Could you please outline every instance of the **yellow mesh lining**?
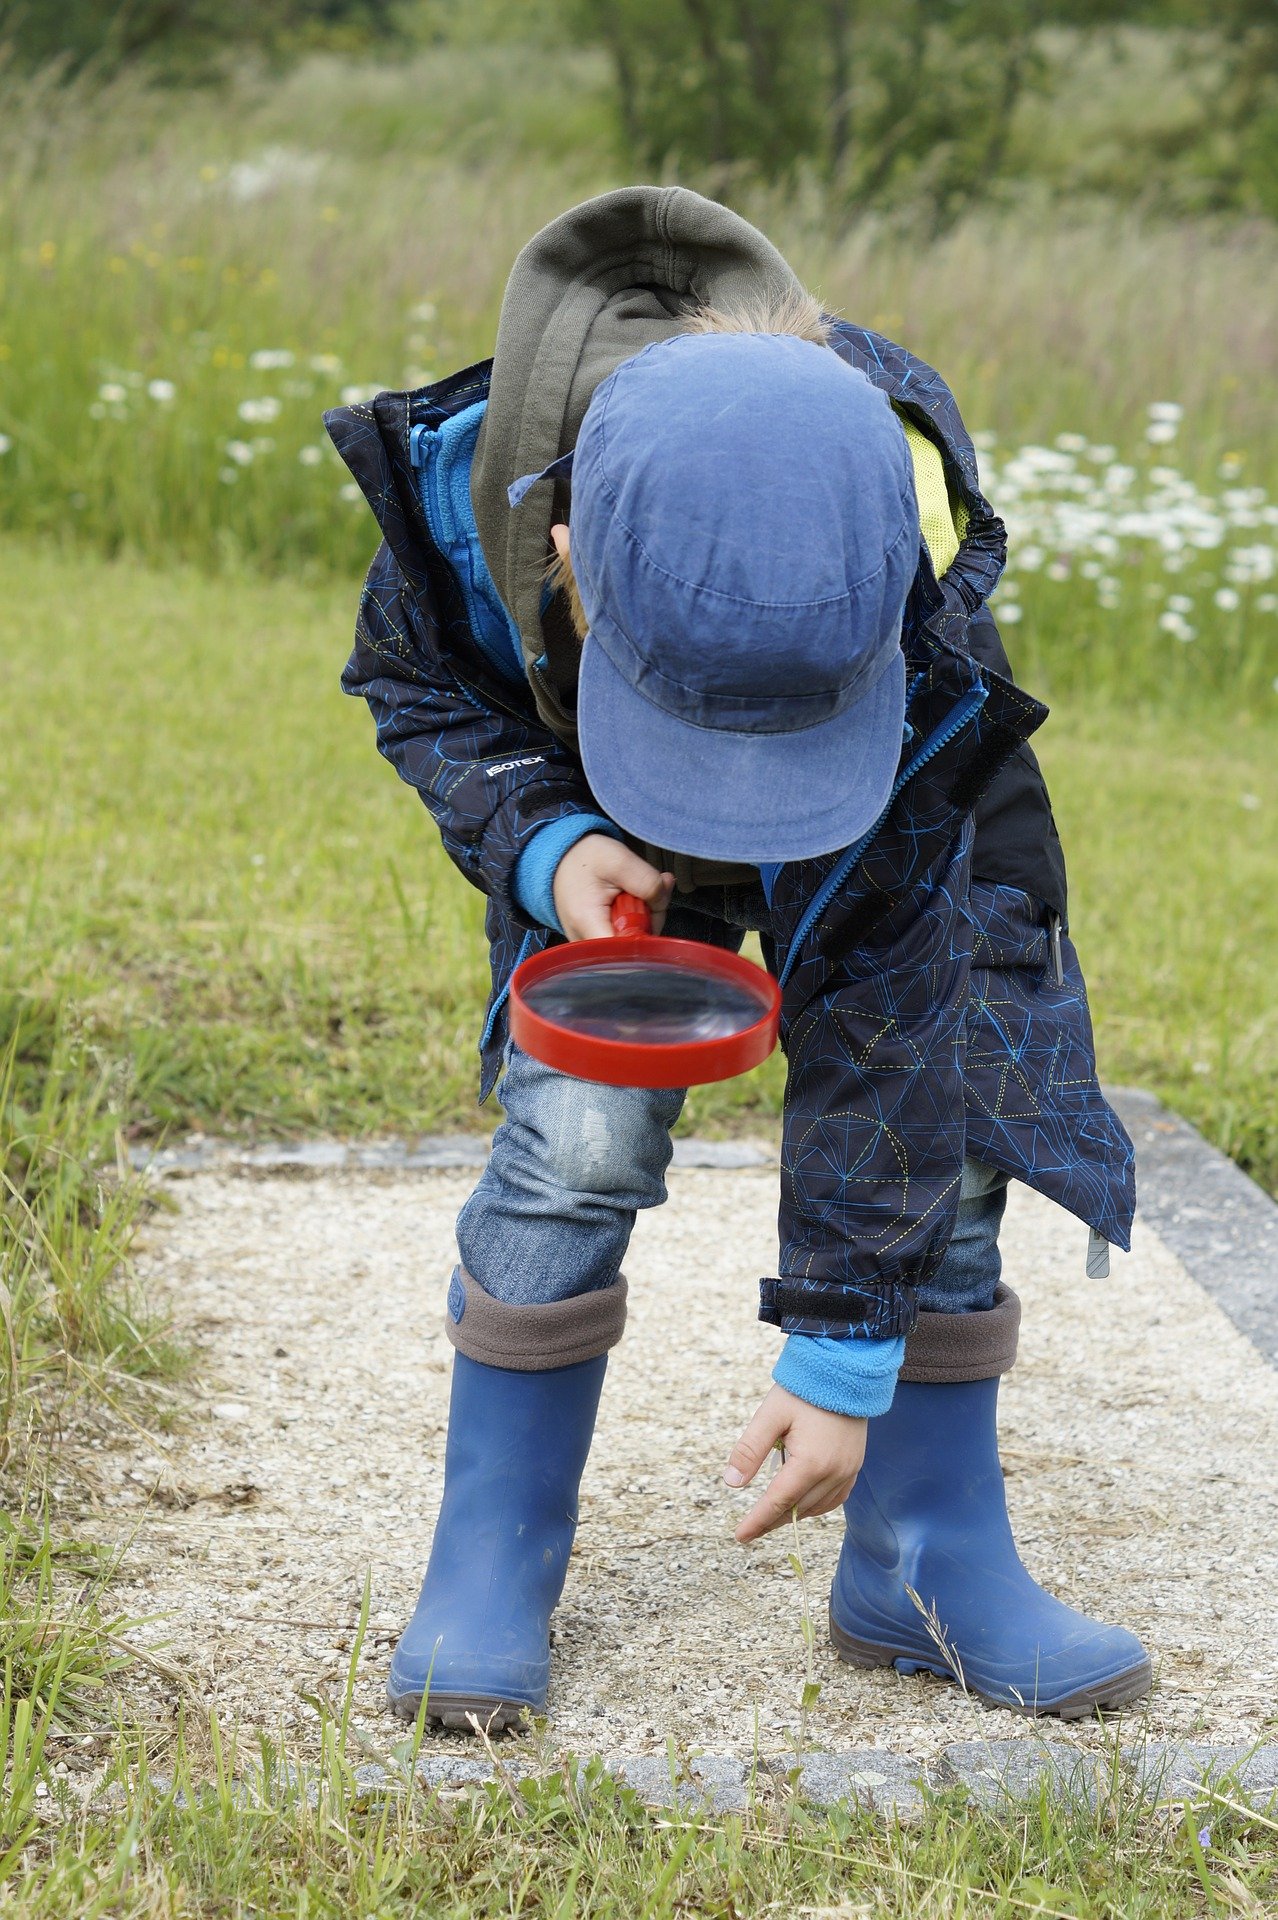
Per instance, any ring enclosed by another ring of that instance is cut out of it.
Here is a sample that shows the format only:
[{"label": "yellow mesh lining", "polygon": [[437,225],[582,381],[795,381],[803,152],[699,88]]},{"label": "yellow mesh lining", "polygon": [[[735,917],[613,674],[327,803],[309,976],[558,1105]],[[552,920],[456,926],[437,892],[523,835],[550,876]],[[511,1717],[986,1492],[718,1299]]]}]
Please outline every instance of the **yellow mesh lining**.
[{"label": "yellow mesh lining", "polygon": [[927,546],[934,571],[938,578],[946,572],[958,553],[961,536],[967,522],[967,512],[961,502],[956,509],[951,506],[940,448],[906,415],[897,409],[912,459],[922,534]]}]

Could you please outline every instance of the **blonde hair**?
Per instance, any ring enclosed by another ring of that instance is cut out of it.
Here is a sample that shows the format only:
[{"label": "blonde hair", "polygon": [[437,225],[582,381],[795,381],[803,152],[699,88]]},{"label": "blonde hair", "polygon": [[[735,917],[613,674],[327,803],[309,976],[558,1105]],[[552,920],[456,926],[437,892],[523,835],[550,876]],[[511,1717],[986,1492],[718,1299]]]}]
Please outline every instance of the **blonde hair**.
[{"label": "blonde hair", "polygon": [[[828,345],[831,325],[816,296],[796,286],[781,292],[762,291],[722,307],[705,305],[689,312],[683,319],[682,331],[698,335],[743,333],[789,335],[823,346]],[[556,551],[547,565],[545,577],[550,589],[564,593],[572,624],[579,638],[584,639],[589,626],[570,559],[566,550],[562,556]]]}]

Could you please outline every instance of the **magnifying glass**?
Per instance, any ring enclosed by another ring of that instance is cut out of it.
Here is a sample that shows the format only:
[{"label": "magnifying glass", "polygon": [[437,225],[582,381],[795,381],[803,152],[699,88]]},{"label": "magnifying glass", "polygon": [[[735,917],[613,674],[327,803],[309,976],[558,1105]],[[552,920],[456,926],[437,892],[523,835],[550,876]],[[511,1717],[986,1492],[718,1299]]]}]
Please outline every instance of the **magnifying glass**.
[{"label": "magnifying glass", "polygon": [[768,1057],[778,1038],[781,997],[776,981],[755,963],[707,943],[653,936],[647,903],[623,892],[612,903],[613,936],[560,944],[523,960],[511,978],[508,1026],[516,1044],[543,1063],[576,1077],[614,1085],[671,1089],[740,1075]]}]

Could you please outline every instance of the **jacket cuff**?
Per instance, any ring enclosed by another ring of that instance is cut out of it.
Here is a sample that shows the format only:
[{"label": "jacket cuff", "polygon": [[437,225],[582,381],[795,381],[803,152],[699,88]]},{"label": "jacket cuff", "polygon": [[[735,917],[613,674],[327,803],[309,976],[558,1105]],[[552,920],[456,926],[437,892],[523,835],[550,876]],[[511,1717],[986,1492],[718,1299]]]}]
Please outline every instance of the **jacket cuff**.
[{"label": "jacket cuff", "polygon": [[918,1318],[916,1289],[941,1262],[938,1254],[929,1271],[923,1271],[917,1280],[892,1279],[861,1284],[764,1277],[760,1282],[759,1319],[789,1334],[828,1335],[842,1339],[850,1337],[873,1340],[895,1339],[909,1334]]},{"label": "jacket cuff", "polygon": [[562,934],[563,930],[554,905],[553,882],[560,859],[577,841],[591,833],[603,832],[620,840],[621,833],[614,823],[602,815],[590,813],[570,813],[548,822],[537,829],[519,854],[512,880],[512,890],[516,903],[531,920]]},{"label": "jacket cuff", "polygon": [[861,1418],[876,1417],[889,1411],[906,1344],[903,1337],[884,1339],[837,1339],[816,1335],[794,1334],[789,1336],[772,1372],[773,1381],[809,1404],[839,1414]]}]

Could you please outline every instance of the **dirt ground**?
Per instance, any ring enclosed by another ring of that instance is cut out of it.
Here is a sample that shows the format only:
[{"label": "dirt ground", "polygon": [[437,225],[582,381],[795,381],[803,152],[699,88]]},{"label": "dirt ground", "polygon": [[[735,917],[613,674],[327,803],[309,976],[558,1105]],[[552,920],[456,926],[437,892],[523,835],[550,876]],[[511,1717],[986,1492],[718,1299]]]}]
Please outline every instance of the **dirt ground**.
[{"label": "dirt ground", "polygon": [[[451,1353],[441,1328],[456,1213],[476,1177],[472,1170],[279,1178],[212,1171],[165,1183],[179,1210],[154,1217],[141,1261],[146,1279],[202,1353],[194,1414],[178,1435],[152,1444],[138,1434],[95,1455],[95,1530],[107,1540],[134,1534],[116,1601],[150,1621],[134,1635],[185,1674],[188,1696],[217,1706],[223,1721],[301,1735],[315,1714],[302,1695],[341,1692],[365,1576],[371,1576],[371,1626],[358,1673],[356,1719],[371,1752],[401,1736],[380,1698],[391,1639],[414,1603],[440,1493]],[[1235,1741],[1273,1735],[1278,1659],[1273,1473],[1278,1454],[1278,1378],[1149,1230],[1104,1282],[1084,1278],[1086,1229],[1024,1189],[1014,1187],[1004,1233],[1005,1275],[1024,1300],[1021,1360],[1002,1390],[1004,1453],[1014,1523],[1026,1564],[1067,1601],[1139,1631],[1155,1657],[1156,1689],[1132,1723],[1153,1736]],[[632,1312],[625,1340],[613,1354],[557,1636],[549,1710],[552,1740],[574,1751],[645,1753],[678,1743],[739,1757],[783,1753],[795,1742],[803,1681],[802,1597],[788,1533],[743,1550],[731,1537],[743,1501],[719,1480],[729,1446],[766,1388],[779,1336],[755,1320],[757,1277],[776,1270],[776,1172],[673,1169],[668,1206],[640,1218],[627,1264]],[[954,1739],[1022,1733],[1024,1724],[933,1680],[842,1668],[824,1643],[825,1597],[841,1534],[838,1514],[800,1527],[822,1688],[806,1737],[823,1750],[880,1747],[926,1759]],[[178,1690],[154,1671],[139,1680],[139,1708],[163,1722]],[[1097,1723],[1078,1723],[1059,1736],[1087,1748],[1104,1737]]]}]

